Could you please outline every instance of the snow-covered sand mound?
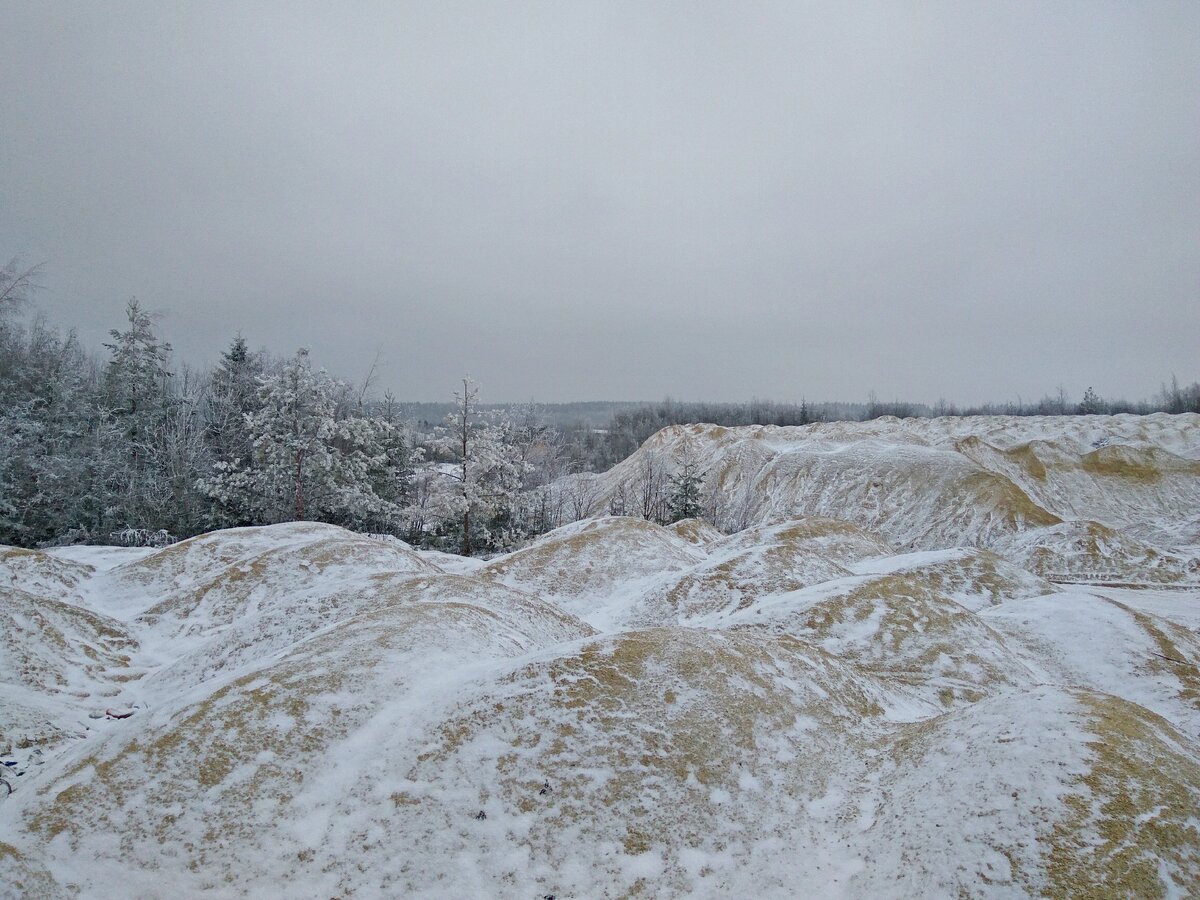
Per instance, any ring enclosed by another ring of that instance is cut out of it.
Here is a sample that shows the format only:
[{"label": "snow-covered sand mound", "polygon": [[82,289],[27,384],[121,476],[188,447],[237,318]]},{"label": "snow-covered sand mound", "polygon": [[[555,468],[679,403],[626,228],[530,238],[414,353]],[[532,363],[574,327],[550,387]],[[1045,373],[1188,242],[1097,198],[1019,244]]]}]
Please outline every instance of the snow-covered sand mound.
[{"label": "snow-covered sand mound", "polygon": [[130,663],[129,653],[138,645],[123,623],[72,604],[12,589],[0,589],[0,680],[25,686],[33,691],[51,694],[69,693],[75,696],[83,696]]},{"label": "snow-covered sand mound", "polygon": [[[1148,438],[1107,434],[1094,439],[1095,448],[1067,434],[1052,440],[1039,439],[1001,449],[974,435],[956,445],[960,452],[987,468],[1002,474],[1017,484],[1038,503],[1063,518],[1098,519],[1114,527],[1127,528],[1132,536],[1160,543],[1200,543],[1200,438],[1200,426],[1182,432],[1193,442],[1168,449],[1154,444]],[[1191,458],[1178,454],[1190,452]]]},{"label": "snow-covered sand mound", "polygon": [[[312,522],[217,532],[159,550],[80,548],[0,553],[0,896],[496,896],[500,897],[755,896],[1192,896],[1200,893],[1200,593],[1193,573],[1198,416],[892,421],[786,429],[673,428],[654,437],[633,461],[593,479],[600,488],[689,443],[716,494],[710,507],[746,527],[726,537],[698,520],[666,528],[623,516],[577,522],[487,563],[427,552]],[[1057,587],[1048,578],[1153,587]]]},{"label": "snow-covered sand mound", "polygon": [[79,719],[113,701],[125,685],[141,677],[144,672],[130,663],[138,644],[124,624],[71,603],[0,586],[0,754],[33,747],[47,749],[60,743],[79,728]]},{"label": "snow-covered sand mound", "polygon": [[[458,896],[593,895],[598,884],[614,896],[638,889],[656,895],[786,885],[785,873],[814,888],[856,865],[808,813],[833,791],[843,795],[860,771],[860,749],[879,734],[895,693],[821,652],[792,640],[686,630],[635,632],[568,644],[515,667],[495,664],[521,649],[476,607],[437,603],[380,610],[351,620],[268,667],[77,761],[60,779],[46,785],[25,812],[26,828],[48,840],[52,866],[87,882],[96,892],[154,893],[156,867],[179,869],[175,884],[184,893],[212,886],[237,893],[273,892],[284,877],[307,895],[437,893]],[[794,867],[794,844],[815,846],[799,868]],[[80,857],[90,859],[86,873],[71,868]]]},{"label": "snow-covered sand mound", "polygon": [[1005,601],[1039,596],[1054,592],[1056,586],[992,552],[977,548],[955,548],[944,551],[923,551],[880,559],[867,559],[849,567],[857,574],[884,574],[903,573],[911,579],[920,579],[932,589],[944,594],[968,609],[976,610]]},{"label": "snow-covered sand mound", "polygon": [[723,534],[712,525],[700,519],[689,518],[667,525],[668,529],[691,544],[697,545],[703,548],[724,538]]},{"label": "snow-covered sand mound", "polygon": [[479,575],[552,600],[584,620],[604,627],[622,616],[630,595],[667,573],[681,571],[704,559],[704,552],[670,530],[639,519],[613,516],[566,525],[541,537],[529,547],[501,557],[478,570]]},{"label": "snow-covered sand mound", "polygon": [[1200,556],[1158,549],[1112,528],[1093,521],[1075,521],[1014,536],[1002,549],[1005,555],[1030,571],[1047,578],[1072,582],[1152,584],[1172,584],[1189,583],[1200,587]]},{"label": "snow-covered sand mound", "polygon": [[399,604],[428,603],[468,604],[505,615],[505,620],[520,623],[521,629],[512,636],[519,641],[533,640],[537,646],[562,642],[593,630],[564,611],[527,594],[490,581],[467,576],[414,574],[399,572],[367,572],[364,577],[338,581],[322,590],[288,592],[284,603],[263,606],[242,616],[234,627],[223,628],[200,641],[168,640],[167,645],[176,649],[190,648],[145,681],[141,690],[159,696],[170,696],[214,678],[255,666],[312,635],[355,616]]},{"label": "snow-covered sand mound", "polygon": [[1165,717],[1186,733],[1200,738],[1200,637],[1193,630],[1160,617],[1105,598],[1077,591],[1000,604],[985,611],[982,619],[1006,636],[1008,643],[1048,680],[1087,687],[1122,697]]},{"label": "snow-covered sand mound", "polygon": [[0,589],[14,588],[56,600],[78,600],[80,586],[95,572],[91,566],[58,557],[47,552],[11,547],[0,547]]},{"label": "snow-covered sand mound", "polygon": [[108,576],[114,588],[137,599],[151,598],[225,575],[232,566],[260,555],[267,551],[348,537],[359,539],[343,529],[319,523],[295,522],[272,526],[224,529],[200,535],[153,552],[124,563],[109,572]]},{"label": "snow-covered sand mound", "polygon": [[[333,526],[295,523],[258,529],[236,529],[208,534],[114,569],[101,577],[101,585],[122,598],[120,605],[159,651],[158,661],[181,660],[163,675],[173,688],[203,680],[217,670],[260,659],[357,612],[362,605],[386,593],[386,580],[439,571],[400,541],[376,541]],[[147,689],[162,680],[158,677],[148,680]]]},{"label": "snow-covered sand mound", "polygon": [[844,520],[816,516],[796,520],[751,527],[711,544],[706,548],[710,554],[734,552],[770,546],[777,547],[786,560],[796,566],[802,565],[807,558],[818,556],[842,566],[850,566],[871,558],[892,556],[896,552],[882,537]]},{"label": "snow-covered sand mound", "polygon": [[829,795],[841,796],[861,773],[861,753],[889,719],[911,713],[912,701],[817,649],[792,639],[685,629],[651,629],[598,638],[534,660],[501,678],[492,689],[463,704],[441,726],[441,737],[411,771],[412,784],[405,792],[405,835],[415,835],[412,887],[451,879],[437,860],[466,858],[470,863],[446,888],[453,894],[480,894],[493,884],[511,896],[671,896],[817,890],[856,868],[819,816]]},{"label": "snow-covered sand mound", "polygon": [[[390,604],[353,617],[303,643],[267,667],[238,678],[196,701],[129,719],[125,730],[77,753],[61,776],[41,782],[20,806],[24,827],[44,841],[53,866],[66,877],[90,884],[93,893],[153,897],[161,889],[156,869],[170,868],[175,891],[186,895],[212,886],[239,892],[275,891],[302,874],[305,894],[330,896],[349,890],[388,893],[406,860],[391,824],[406,819],[404,806],[393,798],[434,735],[426,730],[468,681],[488,677],[498,662],[547,644],[585,637],[591,630],[546,607],[541,623],[531,614],[537,602],[523,598],[513,614],[459,601]],[[359,881],[364,862],[376,869],[367,881]]]},{"label": "snow-covered sand mound", "polygon": [[337,527],[312,523],[291,523],[257,529],[245,528],[210,533],[169,547],[139,560],[115,568],[105,575],[113,593],[123,593],[132,603],[145,604],[140,611],[142,620],[158,628],[194,631],[224,627],[266,603],[278,603],[288,596],[335,592],[347,579],[361,579],[380,572],[425,573],[439,570],[402,542],[374,540]]},{"label": "snow-covered sand mound", "polygon": [[996,697],[906,729],[891,745],[873,784],[874,805],[854,843],[870,861],[854,880],[855,895],[867,897],[957,896],[1140,897],[1194,896],[1200,888],[1200,770],[1195,745],[1162,719],[1140,707],[1111,696],[1045,686],[1026,692]]},{"label": "snow-covered sand mound", "polygon": [[636,597],[616,619],[624,625],[640,627],[686,623],[711,615],[741,609],[761,597],[790,592],[851,574],[842,564],[890,553],[886,544],[852,524],[829,519],[809,519],[750,529],[703,545],[708,558],[677,574],[668,574]]},{"label": "snow-covered sand mound", "polygon": [[965,544],[986,545],[1028,527],[1055,524],[1061,520],[1035,503],[1013,481],[987,470],[949,446],[939,446],[900,427],[885,430],[876,422],[869,429],[849,422],[799,427],[753,426],[732,429],[701,425],[669,427],[650,438],[632,457],[594,479],[598,496],[606,500],[623,489],[634,492],[651,459],[670,470],[688,453],[703,472],[720,519],[742,525],[786,521],[811,516],[841,518],[878,533],[897,546],[931,548]]},{"label": "snow-covered sand mound", "polygon": [[1000,635],[976,615],[933,588],[920,575],[894,574],[847,578],[792,593],[764,598],[733,612],[702,620],[705,624],[790,635],[823,648],[831,654],[891,683],[910,687],[928,702],[949,706],[976,701],[989,694],[1032,684],[1033,675]]},{"label": "snow-covered sand mound", "polygon": [[994,548],[1016,533],[1073,519],[1094,520],[1158,547],[1200,545],[1200,414],[1149,416],[1029,417],[1002,416],[903,420],[887,417],[864,423],[819,423],[802,427],[690,425],[667,428],[650,438],[633,456],[602,475],[586,476],[601,505],[622,492],[636,496],[644,473],[656,467],[670,474],[686,455],[704,472],[714,513],[727,529],[810,516],[844,518],[880,534],[899,547],[937,550],[966,544]]},{"label": "snow-covered sand mound", "polygon": [[66,891],[41,864],[31,859],[14,846],[0,841],[0,890],[7,895],[24,898],[50,898],[66,895]]}]

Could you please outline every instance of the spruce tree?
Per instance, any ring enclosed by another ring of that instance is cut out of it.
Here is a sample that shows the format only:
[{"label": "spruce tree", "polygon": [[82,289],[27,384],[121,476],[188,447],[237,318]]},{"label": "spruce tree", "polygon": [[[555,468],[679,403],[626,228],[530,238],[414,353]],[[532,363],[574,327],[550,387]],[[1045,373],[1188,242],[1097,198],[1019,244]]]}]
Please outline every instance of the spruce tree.
[{"label": "spruce tree", "polygon": [[699,470],[698,464],[691,460],[687,460],[682,463],[677,471],[670,479],[672,490],[669,499],[670,521],[675,522],[685,519],[699,517],[702,511],[702,490],[704,474]]},{"label": "spruce tree", "polygon": [[439,483],[438,506],[443,520],[452,532],[458,531],[459,547],[463,556],[470,556],[477,543],[476,536],[493,545],[506,543],[505,532],[509,529],[514,503],[528,468],[515,444],[514,428],[499,415],[486,415],[479,408],[479,387],[471,378],[464,378],[462,392],[455,392],[455,407],[436,434],[433,444],[434,450],[454,461]]},{"label": "spruce tree", "polygon": [[700,516],[702,509],[702,490],[704,474],[700,468],[692,435],[685,433],[676,450],[676,471],[670,478],[671,491],[667,499],[668,519],[672,522]]},{"label": "spruce tree", "polygon": [[1083,415],[1101,414],[1104,410],[1104,405],[1101,399],[1090,385],[1086,390],[1078,409],[1078,414]]}]

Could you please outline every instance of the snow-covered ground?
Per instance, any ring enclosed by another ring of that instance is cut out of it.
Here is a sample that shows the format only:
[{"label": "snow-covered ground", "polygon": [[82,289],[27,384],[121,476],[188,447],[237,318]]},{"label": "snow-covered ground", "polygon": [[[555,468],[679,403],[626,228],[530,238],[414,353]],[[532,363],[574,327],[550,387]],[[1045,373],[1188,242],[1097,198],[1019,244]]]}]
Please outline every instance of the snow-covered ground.
[{"label": "snow-covered ground", "polygon": [[[160,550],[73,548],[41,552],[0,549],[0,756],[12,794],[0,784],[0,895],[61,897],[266,896],[628,897],[1197,896],[1200,885],[1200,589],[1187,566],[1195,553],[1165,538],[1195,532],[1195,490],[1193,420],[948,420],[815,428],[815,463],[803,429],[713,434],[710,460],[739,491],[756,484],[759,525],[727,536],[695,521],[667,528],[614,516],[567,525],[517,552],[481,563],[309,523],[216,532]],[[1095,498],[1097,480],[1134,477],[1123,504]],[[1031,453],[1048,471],[1036,493],[1003,470],[1017,465],[1036,482]],[[1117,572],[1138,589],[1066,583]],[[799,503],[820,506],[804,515],[768,515]],[[1148,488],[1147,460],[1171,469]]]}]

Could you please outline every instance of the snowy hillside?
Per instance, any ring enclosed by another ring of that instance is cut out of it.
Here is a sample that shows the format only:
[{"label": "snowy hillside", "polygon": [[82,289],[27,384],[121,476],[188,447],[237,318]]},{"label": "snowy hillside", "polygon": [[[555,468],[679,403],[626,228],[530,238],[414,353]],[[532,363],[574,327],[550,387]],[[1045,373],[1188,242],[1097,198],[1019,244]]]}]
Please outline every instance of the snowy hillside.
[{"label": "snowy hillside", "polygon": [[[1200,546],[1200,414],[1148,416],[980,417],[821,423],[800,427],[751,426],[736,428],[702,425],[670,427],[653,436],[634,455],[604,474],[569,477],[590,482],[597,498],[593,509],[606,509],[623,488],[633,495],[643,489],[648,470],[674,471],[686,455],[703,471],[714,518],[736,528],[812,516],[840,518],[877,532],[899,548],[931,549],[962,545],[1002,548],[1012,537],[1067,522],[1092,522],[1121,533],[1128,546]],[[1155,577],[1174,580],[1164,567]]]},{"label": "snowy hillside", "polygon": [[647,453],[669,460],[686,442],[723,510],[736,510],[748,527],[727,535],[698,520],[662,527],[633,517],[607,516],[570,524],[513,553],[479,563],[309,522],[214,532],[162,549],[0,550],[0,751],[7,787],[0,785],[0,895],[18,897],[288,896],[603,897],[1196,896],[1200,887],[1200,416],[892,421],[782,429],[669,428],[594,485],[608,495],[643,468]]}]

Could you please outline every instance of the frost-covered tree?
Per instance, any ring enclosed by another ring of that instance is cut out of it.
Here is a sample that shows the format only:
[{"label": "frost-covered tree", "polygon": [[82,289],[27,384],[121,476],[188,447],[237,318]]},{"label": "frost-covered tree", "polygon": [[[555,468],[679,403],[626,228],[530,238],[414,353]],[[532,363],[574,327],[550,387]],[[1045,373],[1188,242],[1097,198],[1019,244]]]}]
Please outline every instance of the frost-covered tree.
[{"label": "frost-covered tree", "polygon": [[321,519],[362,531],[397,534],[406,529],[412,492],[412,465],[415,454],[407,447],[402,430],[392,423],[378,417],[350,416],[336,422],[331,436],[332,466],[329,473],[332,489],[320,506]]},{"label": "frost-covered tree", "polygon": [[1080,403],[1077,410],[1078,414],[1083,415],[1090,415],[1099,414],[1104,411],[1104,405],[1101,399],[1090,385],[1086,390]]},{"label": "frost-covered tree", "polygon": [[[411,507],[414,497],[414,466],[422,460],[422,451],[413,447],[399,414],[397,399],[387,390],[376,415],[368,419],[372,423],[374,449],[367,472],[372,492],[387,505],[389,521],[395,519],[398,511],[401,518],[407,518],[411,513]],[[396,526],[384,527],[377,530],[392,532]]]},{"label": "frost-covered tree", "polygon": [[92,540],[105,534],[124,498],[118,476],[123,464],[119,431],[112,425],[99,395],[95,369],[73,334],[62,335],[37,318],[27,327],[0,309],[0,543],[32,546],[64,540]]},{"label": "frost-covered tree", "polygon": [[32,501],[37,488],[37,470],[32,464],[36,458],[33,454],[42,434],[42,425],[37,418],[33,401],[26,400],[19,402],[6,402],[0,413],[0,543],[20,545],[29,542],[30,516],[36,512]]},{"label": "frost-covered tree", "polygon": [[673,522],[700,516],[703,510],[703,501],[702,494],[704,474],[701,470],[692,441],[685,437],[678,450],[675,471],[670,477],[670,493],[668,501],[669,520]]},{"label": "frost-covered tree", "polygon": [[646,450],[639,461],[632,491],[637,512],[643,519],[660,523],[666,521],[668,512],[667,467],[657,451]]},{"label": "frost-covered tree", "polygon": [[210,502],[198,486],[199,479],[211,469],[213,456],[207,443],[204,412],[210,383],[209,374],[184,367],[172,380],[171,391],[161,423],[152,443],[155,453],[154,468],[159,506],[145,524],[174,536],[190,534],[207,525],[212,519]]},{"label": "frost-covered tree", "polygon": [[615,488],[610,496],[608,506],[608,515],[624,516],[629,513],[631,504],[630,497],[630,488],[627,482],[621,481]]},{"label": "frost-covered tree", "polygon": [[531,400],[518,408],[510,431],[512,445],[525,473],[522,480],[522,493],[514,508],[513,525],[515,532],[524,535],[542,534],[562,524],[564,511],[567,507],[570,492],[557,484],[559,479],[573,470],[577,465],[570,457],[566,436],[546,420],[545,408]]},{"label": "frost-covered tree", "polygon": [[703,475],[694,464],[684,464],[671,478],[672,489],[669,502],[670,518],[673,522],[700,516],[703,508],[701,494]]},{"label": "frost-covered tree", "polygon": [[151,314],[135,299],[126,303],[127,328],[111,330],[112,341],[104,345],[110,354],[102,379],[102,396],[105,409],[120,432],[119,483],[121,522],[113,523],[123,529],[163,529],[192,527],[186,506],[195,479],[183,474],[180,468],[196,468],[192,456],[180,457],[180,438],[188,445],[194,410],[189,398],[178,395],[171,380],[175,377],[168,367],[171,345],[158,337]]},{"label": "frost-covered tree", "polygon": [[0,268],[0,316],[26,303],[33,291],[39,287],[35,279],[41,271],[41,265],[23,266],[15,256],[4,267]]},{"label": "frost-covered tree", "polygon": [[258,409],[245,416],[245,426],[251,438],[251,458],[216,463],[214,475],[203,483],[210,495],[225,508],[239,510],[257,522],[276,522],[305,519],[313,505],[329,491],[327,476],[332,466],[330,445],[334,429],[333,381],[324,370],[313,371],[307,348],[302,348],[276,372],[258,379]]},{"label": "frost-covered tree", "polygon": [[276,522],[311,519],[362,529],[396,532],[402,528],[411,473],[409,456],[400,431],[393,424],[377,418],[338,414],[338,399],[346,395],[345,385],[331,377],[324,369],[313,370],[307,349],[302,348],[276,372],[258,377],[257,409],[244,417],[251,443],[247,458],[217,461],[212,475],[201,482],[204,490],[224,510],[233,511],[252,522]]},{"label": "frost-covered tree", "polygon": [[228,462],[243,462],[251,453],[252,439],[246,425],[246,417],[258,409],[258,380],[265,370],[263,354],[251,352],[243,336],[237,335],[227,350],[222,352],[219,363],[212,373],[205,410],[205,432],[212,451],[218,460]]},{"label": "frost-covered tree", "polygon": [[510,530],[513,506],[530,465],[521,459],[520,450],[515,445],[513,429],[505,419],[496,415],[485,415],[479,408],[479,387],[469,378],[463,378],[461,392],[455,392],[455,408],[438,431],[433,442],[434,450],[453,461],[443,472],[440,509],[447,524],[453,522],[452,530],[461,529],[460,546],[462,555],[470,556],[478,534],[479,539],[492,543],[504,542],[504,532]]},{"label": "frost-covered tree", "polygon": [[167,396],[166,383],[172,376],[167,366],[171,348],[170,344],[159,340],[154,328],[153,318],[134,298],[126,304],[127,329],[123,330],[111,329],[112,342],[103,344],[112,354],[104,375],[104,392],[110,411],[124,426],[126,440],[136,463],[145,452],[148,435],[154,430],[163,414]]},{"label": "frost-covered tree", "polygon": [[[243,336],[238,335],[223,353],[217,366],[212,373],[203,409],[205,441],[214,463],[227,471],[245,470],[251,467],[254,437],[247,420],[260,409],[259,393],[260,379],[266,368],[264,354],[251,352]],[[238,502],[245,499],[245,493],[235,492],[214,497],[209,513],[210,526],[222,527],[255,524],[255,504]]]}]

